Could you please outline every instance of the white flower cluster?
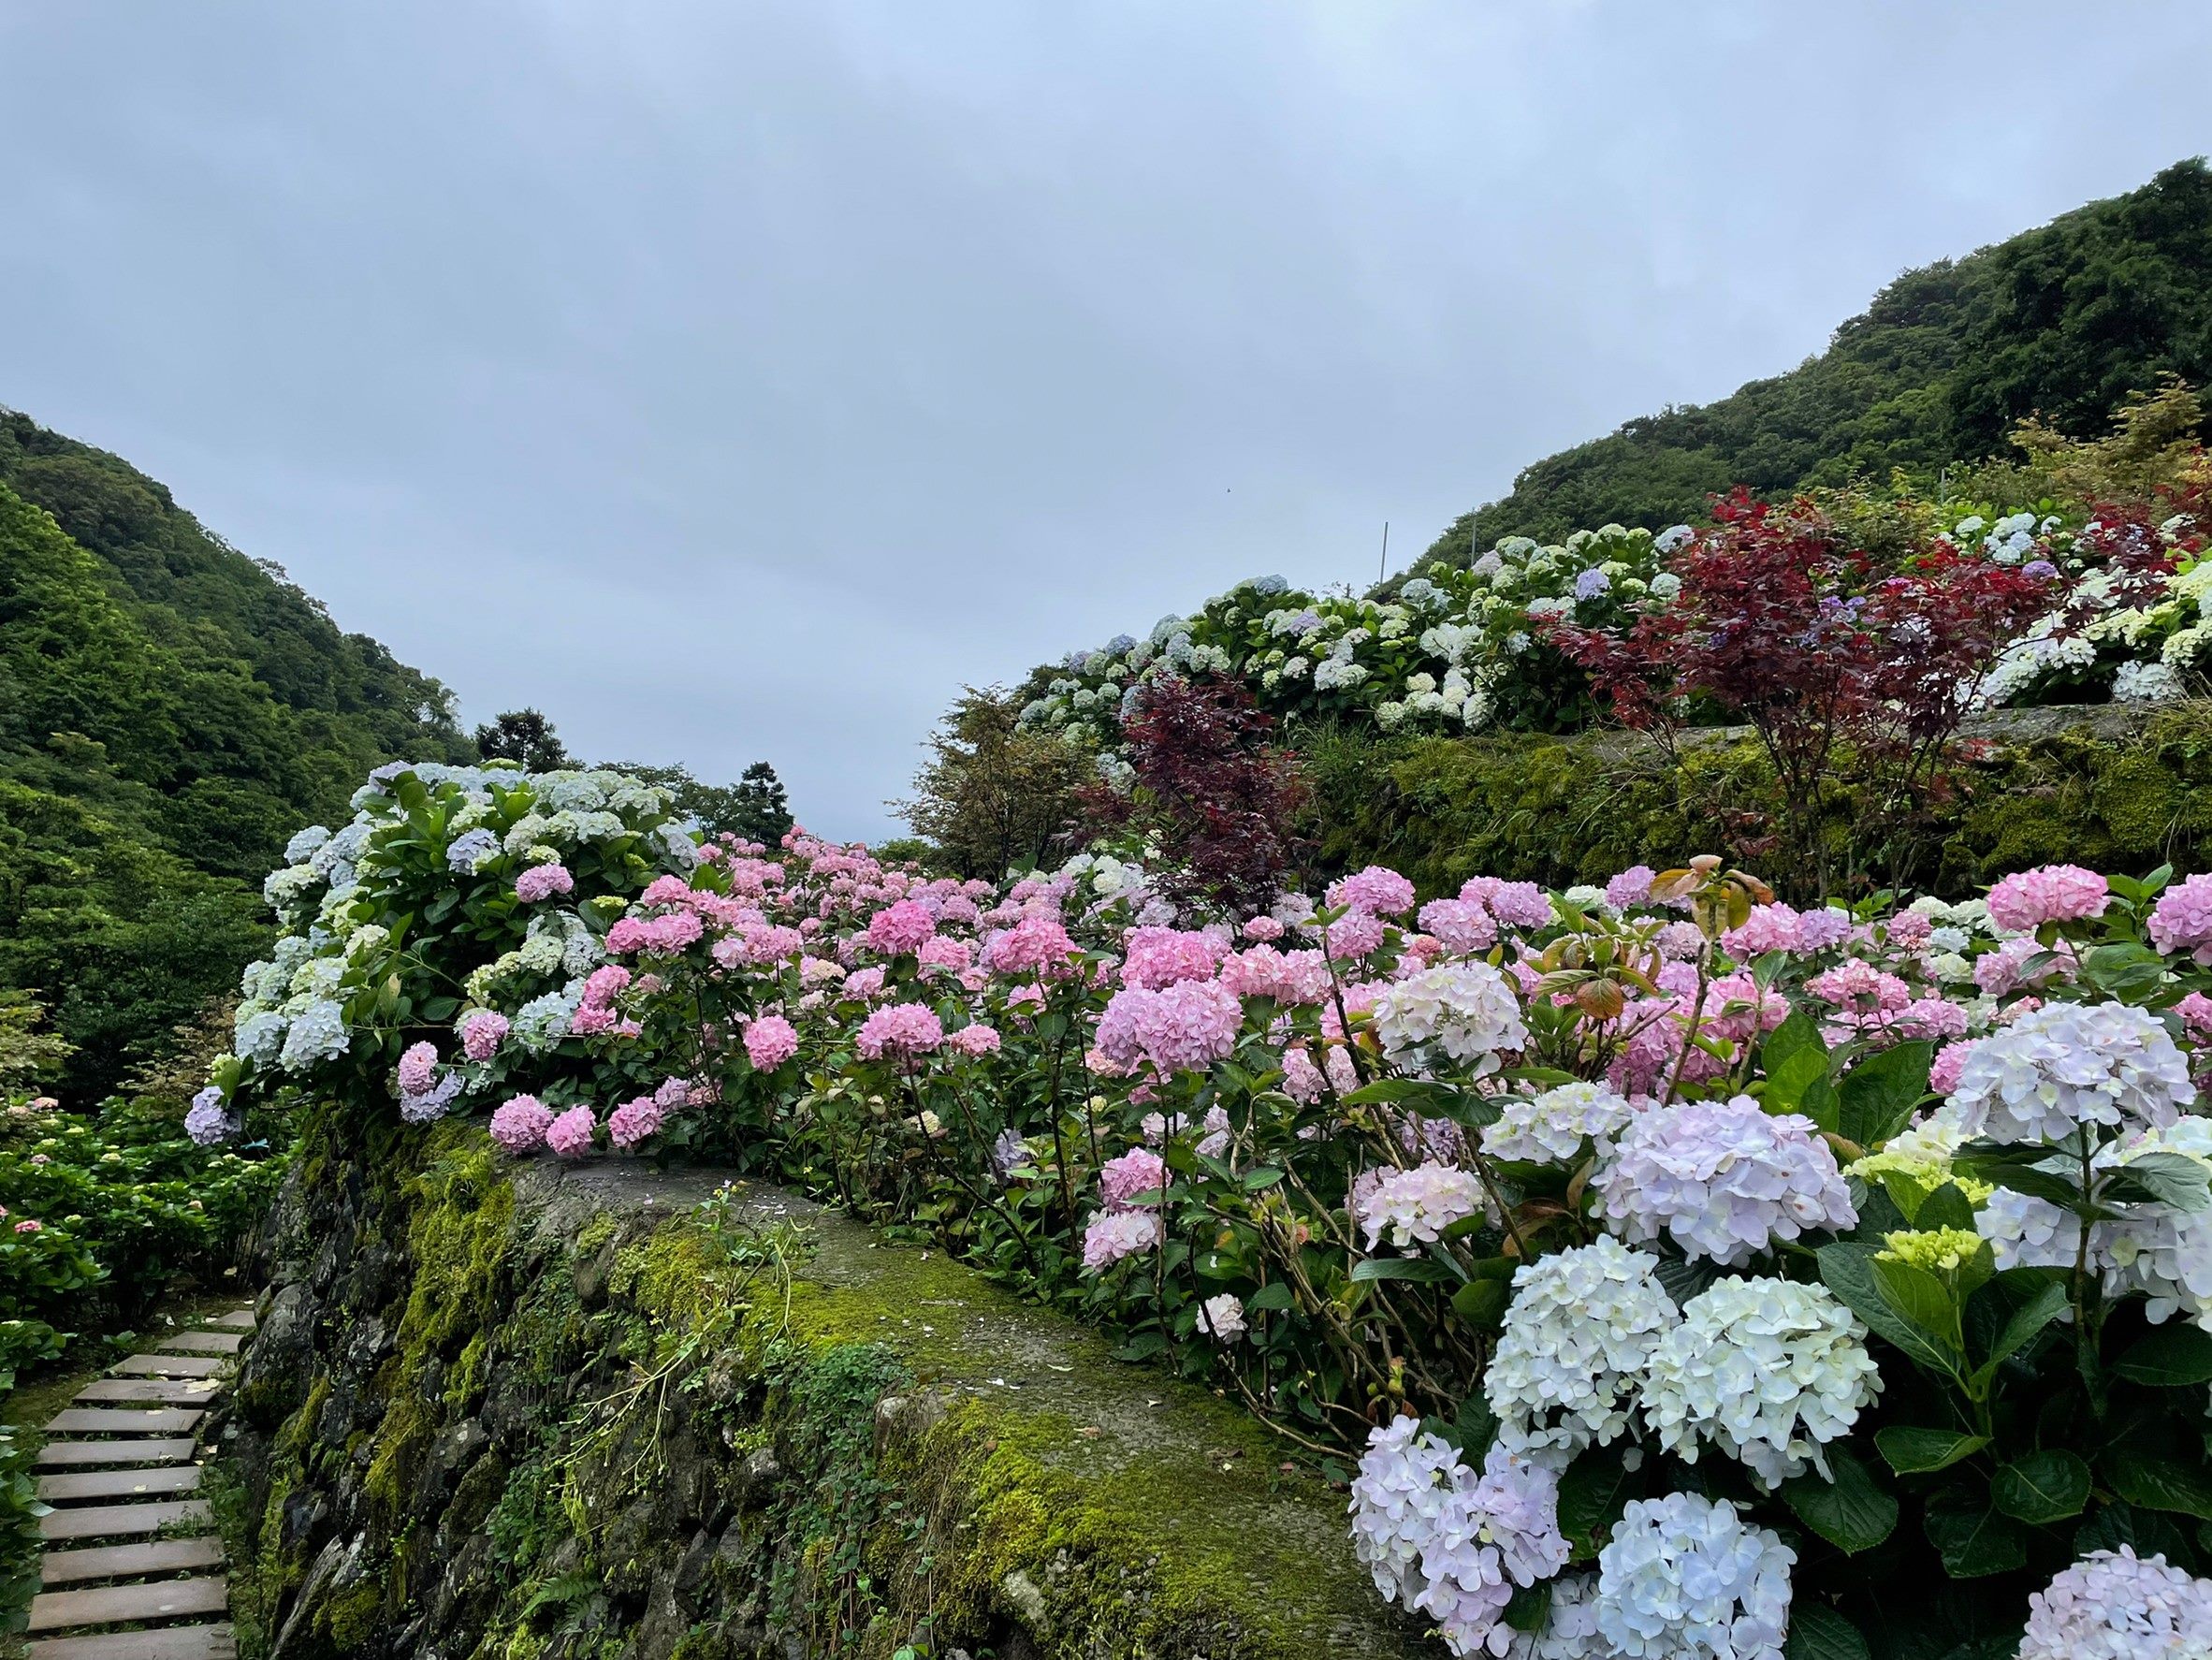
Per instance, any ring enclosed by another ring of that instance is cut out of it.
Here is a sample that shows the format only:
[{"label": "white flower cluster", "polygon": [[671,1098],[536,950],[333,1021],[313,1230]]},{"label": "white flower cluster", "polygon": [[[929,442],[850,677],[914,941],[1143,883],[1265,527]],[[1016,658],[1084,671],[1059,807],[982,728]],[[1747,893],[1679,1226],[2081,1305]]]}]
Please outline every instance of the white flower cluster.
[{"label": "white flower cluster", "polygon": [[1557,1574],[1568,1559],[1568,1547],[1558,1527],[1556,1477],[1493,1446],[1478,1477],[1442,1438],[1421,1434],[1417,1419],[1401,1418],[1373,1432],[1351,1488],[1352,1534],[1356,1551],[1383,1596],[1431,1617],[1453,1654],[1504,1653],[1514,1635],[1499,1622],[1515,1588],[1531,1586]]},{"label": "white flower cluster", "polygon": [[1391,984],[1374,1006],[1372,1020],[1376,1038],[1391,1056],[1412,1056],[1432,1044],[1479,1077],[1500,1070],[1502,1055],[1524,1048],[1528,1038],[1516,991],[1499,970],[1481,961],[1458,961],[1421,970]]},{"label": "white flower cluster", "polygon": [[1663,1498],[1630,1502],[1600,1554],[1594,1624],[1611,1660],[1781,1660],[1788,1627],[1794,1553],[1768,1529],[1745,1526],[1732,1504],[1678,1492]]},{"label": "white flower cluster", "polygon": [[1500,1118],[1481,1130],[1482,1151],[1495,1158],[1524,1161],[1570,1160],[1579,1154],[1586,1138],[1604,1149],[1636,1112],[1627,1100],[1602,1083],[1579,1082],[1550,1089],[1534,1098],[1513,1097],[1504,1101]]},{"label": "white flower cluster", "polygon": [[2095,1551],[2059,1574],[2045,1590],[2030,1596],[2030,1616],[2016,1660],[2202,1660],[2212,1653],[2212,1582],[2168,1565],[2162,1554],[2141,1559],[2125,1544],[2118,1551]]},{"label": "white flower cluster", "polygon": [[1548,1255],[1515,1271],[1514,1295],[1483,1382],[1486,1400],[1500,1420],[1500,1443],[1561,1468],[1577,1453],[1591,1445],[1606,1446],[1629,1430],[1631,1410],[1654,1352],[1681,1318],[1656,1276],[1657,1260],[1603,1234],[1590,1245]]},{"label": "white flower cluster", "polygon": [[1968,1056],[1948,1102],[1967,1134],[2013,1143],[2062,1140],[2083,1124],[2117,1129],[2170,1126],[2195,1097],[2186,1058],[2160,1021],[2144,1011],[2116,1002],[2090,1005],[2054,1000],[1980,1039]]},{"label": "white flower cluster", "polygon": [[1670,1237],[1688,1254],[1732,1267],[1812,1230],[1847,1230],[1856,1224],[1856,1213],[1832,1153],[1802,1115],[1770,1115],[1750,1096],[1694,1103],[1633,1115],[1593,1178],[1606,1223],[1633,1244]]},{"label": "white flower cluster", "polygon": [[1811,1466],[1828,1476],[1822,1448],[1848,1432],[1882,1387],[1879,1372],[1866,1347],[1866,1328],[1825,1287],[1775,1279],[1728,1276],[1685,1303],[1681,1323],[1666,1335],[1652,1357],[1642,1399],[1644,1417],[1662,1445],[1694,1463],[1702,1437],[1741,1461],[1768,1492]]}]

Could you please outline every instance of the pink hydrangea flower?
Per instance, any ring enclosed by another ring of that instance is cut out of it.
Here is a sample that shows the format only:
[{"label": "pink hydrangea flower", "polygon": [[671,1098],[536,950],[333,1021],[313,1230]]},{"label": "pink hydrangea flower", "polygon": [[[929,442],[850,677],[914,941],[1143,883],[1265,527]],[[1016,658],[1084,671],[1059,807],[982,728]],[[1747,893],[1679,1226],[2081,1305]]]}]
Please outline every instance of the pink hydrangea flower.
[{"label": "pink hydrangea flower", "polygon": [[1652,884],[1656,874],[1650,866],[1637,864],[1608,880],[1605,889],[1607,903],[1618,910],[1623,910],[1649,901]]},{"label": "pink hydrangea flower", "polygon": [[1266,943],[1281,939],[1285,931],[1284,924],[1271,915],[1253,916],[1243,925],[1242,933],[1246,939],[1258,943]]},{"label": "pink hydrangea flower", "polygon": [[1226,941],[1209,933],[1142,925],[1130,932],[1120,977],[1125,984],[1155,990],[1183,981],[1212,979],[1228,950]]},{"label": "pink hydrangea flower", "polygon": [[1283,1056],[1283,1090],[1301,1104],[1311,1105],[1319,1101],[1325,1094],[1325,1078],[1303,1046],[1288,1049]]},{"label": "pink hydrangea flower", "polygon": [[913,1002],[885,1006],[869,1013],[855,1040],[856,1051],[866,1059],[879,1059],[887,1056],[918,1056],[935,1051],[944,1041],[943,1027],[938,1015],[925,1005]]},{"label": "pink hydrangea flower", "polygon": [[1965,1040],[1947,1043],[1938,1051],[1930,1068],[1929,1089],[1939,1096],[1948,1096],[1957,1089],[1967,1060],[1976,1046],[1976,1041]]},{"label": "pink hydrangea flower", "polygon": [[633,977],[631,969],[620,965],[609,964],[596,968],[586,978],[581,996],[582,1006],[602,1009],[611,1007],[616,997],[629,986]]},{"label": "pink hydrangea flower", "polygon": [[640,1097],[618,1106],[609,1115],[607,1127],[610,1141],[616,1148],[628,1149],[658,1133],[663,1124],[663,1108],[655,1097]]},{"label": "pink hydrangea flower", "polygon": [[1861,1017],[1901,1011],[1912,999],[1911,989],[1903,980],[1855,957],[1812,978],[1805,987],[1812,996]]},{"label": "pink hydrangea flower", "polygon": [[925,905],[913,899],[902,899],[873,914],[866,931],[870,947],[886,955],[912,954],[937,931],[937,919]]},{"label": "pink hydrangea flower", "polygon": [[545,1129],[545,1143],[563,1158],[579,1157],[592,1151],[596,1123],[595,1114],[588,1104],[580,1104],[554,1116]]},{"label": "pink hydrangea flower", "polygon": [[506,1016],[491,1011],[476,1011],[468,1015],[462,1023],[461,1037],[464,1055],[470,1061],[481,1063],[491,1059],[510,1029]]},{"label": "pink hydrangea flower", "polygon": [[1158,1154],[1141,1146],[1105,1162],[1099,1171],[1101,1198],[1110,1211],[1129,1208],[1138,1195],[1163,1191],[1170,1179],[1165,1162]]},{"label": "pink hydrangea flower", "polygon": [[794,1056],[799,1046],[798,1034],[791,1023],[780,1015],[769,1014],[757,1017],[745,1027],[742,1041],[749,1062],[758,1071],[772,1071]]},{"label": "pink hydrangea flower", "polygon": [[562,865],[556,863],[532,866],[519,873],[516,884],[517,898],[524,903],[534,904],[556,896],[566,896],[574,891],[574,879]]},{"label": "pink hydrangea flower", "polygon": [[2109,889],[2105,877],[2074,865],[2052,865],[2005,877],[1993,886],[1987,898],[1987,913],[1994,925],[2013,933],[2030,934],[2045,924],[2092,919],[2103,915],[2109,903]]},{"label": "pink hydrangea flower", "polygon": [[1084,1272],[1095,1273],[1128,1256],[1156,1247],[1163,1235],[1160,1219],[1156,1213],[1142,1210],[1104,1211],[1092,1217],[1085,1230],[1083,1251]]},{"label": "pink hydrangea flower", "polygon": [[949,1046],[967,1056],[979,1057],[998,1053],[1002,1044],[1001,1035],[995,1027],[980,1023],[971,1023],[950,1034],[946,1041]]},{"label": "pink hydrangea flower", "polygon": [[1355,910],[1347,913],[1328,927],[1326,939],[1330,954],[1334,960],[1345,961],[1364,957],[1380,948],[1386,939],[1387,925],[1381,917],[1368,911]]},{"label": "pink hydrangea flower", "polygon": [[922,944],[917,954],[918,961],[922,967],[948,969],[956,973],[968,969],[974,960],[974,947],[966,940],[940,934],[933,936]]},{"label": "pink hydrangea flower", "polygon": [[984,949],[984,962],[993,971],[1007,974],[1031,973],[1041,975],[1063,969],[1069,957],[1077,954],[1078,949],[1058,917],[1035,911],[1025,915],[1006,931],[993,937]]},{"label": "pink hydrangea flower", "polygon": [[1396,871],[1377,864],[1332,883],[1324,898],[1330,907],[1346,906],[1383,916],[1398,916],[1412,908],[1417,893],[1411,881]]},{"label": "pink hydrangea flower", "polygon": [[1480,902],[1454,898],[1435,900],[1422,907],[1418,918],[1420,927],[1455,953],[1469,954],[1486,951],[1495,943],[1499,933],[1496,920]]},{"label": "pink hydrangea flower", "polygon": [[1238,997],[1266,997],[1290,1005],[1310,1005],[1321,1002],[1329,992],[1327,962],[1319,951],[1304,950],[1283,953],[1271,945],[1261,944],[1224,957],[1219,968],[1219,982]]},{"label": "pink hydrangea flower", "polygon": [[402,1095],[426,1095],[435,1088],[438,1056],[435,1045],[428,1041],[417,1041],[404,1052],[396,1070],[397,1082]]},{"label": "pink hydrangea flower", "polygon": [[882,967],[873,966],[852,971],[845,976],[842,987],[842,995],[851,1000],[866,1000],[880,994],[885,986],[886,977]]},{"label": "pink hydrangea flower", "polygon": [[2212,874],[2195,874],[2166,889],[2154,904],[2147,925],[2151,941],[2159,951],[2168,954],[2190,953],[2200,965],[2212,966]]},{"label": "pink hydrangea flower", "polygon": [[1463,883],[1458,896],[1463,900],[1481,904],[1502,925],[1525,928],[1547,927],[1555,918],[1550,896],[1536,883],[1526,881],[1507,881],[1490,877],[1476,877]]},{"label": "pink hydrangea flower", "polygon": [[1244,1014],[1236,996],[1217,982],[1181,982],[1158,990],[1128,986],[1114,994],[1099,1020],[1097,1048],[1111,1069],[1125,1075],[1147,1064],[1162,1073],[1207,1068],[1232,1053]]},{"label": "pink hydrangea flower", "polygon": [[2002,941],[1996,950],[1975,958],[1972,970],[1975,985],[1992,997],[2001,997],[2026,986],[2042,987],[2057,980],[2070,980],[2073,976],[2072,963],[2063,953],[2053,955],[2041,967],[2030,971],[2027,966],[2031,960],[2046,954],[2043,946],[2032,937],[2025,936]]},{"label": "pink hydrangea flower", "polygon": [[1722,934],[1721,944],[1737,960],[1745,961],[1777,951],[1795,954],[1805,949],[1799,927],[1799,912],[1784,902],[1754,906],[1744,923]]},{"label": "pink hydrangea flower", "polygon": [[547,1132],[556,1116],[533,1096],[522,1095],[511,1099],[494,1111],[489,1123],[489,1135],[503,1151],[516,1155],[529,1152],[546,1143]]},{"label": "pink hydrangea flower", "polygon": [[2212,998],[2202,993],[2192,992],[2183,997],[2175,1007],[2175,1012],[2188,1028],[2201,1040],[2212,1039]]}]

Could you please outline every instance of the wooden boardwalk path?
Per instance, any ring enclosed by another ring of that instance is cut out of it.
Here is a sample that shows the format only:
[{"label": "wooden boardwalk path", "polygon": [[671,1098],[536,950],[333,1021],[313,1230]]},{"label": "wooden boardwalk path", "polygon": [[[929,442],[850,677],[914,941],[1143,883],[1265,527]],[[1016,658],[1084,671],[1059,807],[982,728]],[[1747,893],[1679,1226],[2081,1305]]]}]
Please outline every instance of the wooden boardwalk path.
[{"label": "wooden boardwalk path", "polygon": [[38,1496],[54,1509],[42,1520],[42,1586],[29,1614],[29,1660],[233,1660],[237,1644],[228,1621],[223,1550],[199,1488],[202,1471],[192,1433],[226,1383],[229,1364],[255,1323],[251,1308],[239,1308],[160,1338],[78,1392],[75,1403],[44,1426],[50,1437],[37,1457]]}]

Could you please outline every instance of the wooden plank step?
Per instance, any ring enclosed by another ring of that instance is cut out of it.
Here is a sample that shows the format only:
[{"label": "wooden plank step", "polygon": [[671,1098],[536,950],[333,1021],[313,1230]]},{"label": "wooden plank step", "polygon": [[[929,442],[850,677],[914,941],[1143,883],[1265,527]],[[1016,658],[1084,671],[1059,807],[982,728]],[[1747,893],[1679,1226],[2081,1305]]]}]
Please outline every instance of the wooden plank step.
[{"label": "wooden plank step", "polygon": [[229,1355],[237,1353],[244,1341],[242,1335],[236,1332],[203,1331],[185,1331],[173,1333],[157,1341],[155,1347],[168,1351]]},{"label": "wooden plank step", "polygon": [[223,1357],[211,1355],[172,1354],[151,1353],[126,1356],[111,1369],[119,1374],[177,1377],[205,1377],[215,1375],[225,1364]]},{"label": "wooden plank step", "polygon": [[41,1446],[35,1463],[41,1467],[95,1467],[192,1463],[196,1447],[191,1438],[138,1438],[97,1441],[49,1440]]},{"label": "wooden plank step", "polygon": [[80,1403],[109,1403],[192,1405],[207,1402],[223,1388],[222,1379],[211,1378],[177,1380],[148,1377],[118,1377],[95,1380],[80,1390],[74,1399]]},{"label": "wooden plank step", "polygon": [[28,1660],[234,1660],[237,1653],[234,1628],[226,1623],[33,1640],[27,1646]]},{"label": "wooden plank step", "polygon": [[41,1559],[41,1581],[48,1586],[98,1580],[163,1575],[224,1565],[224,1550],[220,1536],[209,1535],[196,1537],[148,1539],[123,1545],[45,1551]]},{"label": "wooden plank step", "polygon": [[36,1632],[123,1623],[175,1619],[183,1616],[226,1613],[228,1586],[223,1578],[196,1578],[39,1594],[33,1601],[27,1630]]},{"label": "wooden plank step", "polygon": [[203,1323],[221,1328],[243,1331],[251,1331],[257,1324],[254,1312],[250,1307],[230,1311]]},{"label": "wooden plank step", "polygon": [[39,1519],[40,1536],[45,1540],[118,1537],[153,1534],[166,1527],[182,1524],[211,1524],[211,1509],[205,1500],[195,1499],[86,1507],[53,1510]]},{"label": "wooden plank step", "polygon": [[190,1432],[205,1414],[203,1410],[176,1408],[132,1409],[86,1407],[65,1410],[41,1427],[50,1434],[105,1434],[172,1435]]},{"label": "wooden plank step", "polygon": [[199,1489],[202,1468],[195,1463],[167,1467],[94,1471],[39,1477],[37,1492],[40,1500],[51,1504],[87,1499],[119,1500],[191,1493]]}]

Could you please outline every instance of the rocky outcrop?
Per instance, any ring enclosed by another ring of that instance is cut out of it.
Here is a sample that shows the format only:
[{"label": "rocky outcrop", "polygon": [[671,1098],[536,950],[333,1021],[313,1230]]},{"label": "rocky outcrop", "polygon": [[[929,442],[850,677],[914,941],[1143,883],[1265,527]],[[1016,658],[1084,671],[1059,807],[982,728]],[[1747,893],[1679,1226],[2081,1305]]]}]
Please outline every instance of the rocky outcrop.
[{"label": "rocky outcrop", "polygon": [[1103,1341],[1077,1323],[1020,1303],[934,1252],[885,1244],[860,1225],[773,1188],[631,1164],[507,1164],[473,1128],[447,1124],[426,1136],[324,1123],[313,1130],[269,1227],[270,1286],[221,1438],[230,1477],[222,1498],[246,1659],[348,1656],[893,1657],[1408,1655],[1433,1651],[1381,1606],[1346,1544],[1343,1496],[1282,1464],[1282,1445],[1205,1391],[1113,1361]]}]

